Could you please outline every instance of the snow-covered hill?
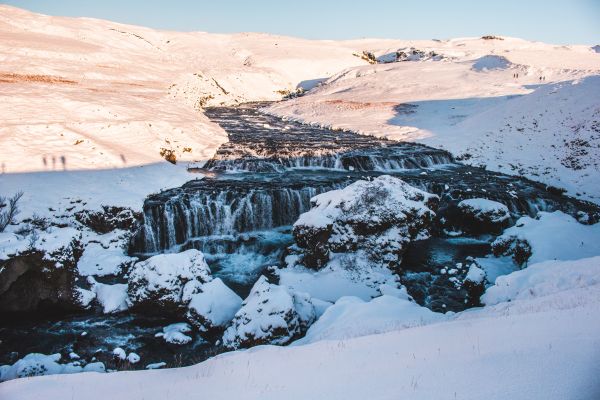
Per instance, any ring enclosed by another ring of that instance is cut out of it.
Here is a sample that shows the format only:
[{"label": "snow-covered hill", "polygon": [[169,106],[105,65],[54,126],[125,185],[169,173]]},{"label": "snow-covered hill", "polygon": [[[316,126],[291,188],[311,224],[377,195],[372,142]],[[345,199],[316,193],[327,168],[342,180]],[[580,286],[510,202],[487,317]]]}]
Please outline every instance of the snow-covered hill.
[{"label": "snow-covered hill", "polygon": [[[90,208],[105,203],[139,208],[143,196],[165,187],[172,187],[199,176],[186,174],[185,167],[189,161],[204,161],[211,157],[218,146],[227,140],[225,132],[202,115],[201,106],[259,100],[278,100],[285,93],[295,91],[298,85],[310,85],[312,79],[329,77],[341,69],[367,63],[351,54],[362,45],[327,41],[313,41],[262,34],[246,33],[230,35],[168,32],[86,18],[68,18],[44,16],[0,4],[0,173],[0,194],[9,195],[19,190],[25,191],[22,206],[26,212],[44,212],[48,206],[63,202],[65,197],[85,200]],[[179,163],[177,167],[165,162],[161,153],[163,149],[174,152]]]},{"label": "snow-covered hill", "polygon": [[[471,38],[442,41],[410,41],[399,47],[398,53],[411,54],[407,61],[378,64],[351,68],[339,73],[303,97],[271,106],[270,112],[291,118],[400,140],[417,141],[447,149],[468,162],[504,172],[523,175],[549,184],[566,188],[570,194],[597,201],[600,197],[600,127],[600,55],[587,46],[558,46],[512,38],[496,39]],[[388,62],[394,49],[373,50],[375,55]]]}]

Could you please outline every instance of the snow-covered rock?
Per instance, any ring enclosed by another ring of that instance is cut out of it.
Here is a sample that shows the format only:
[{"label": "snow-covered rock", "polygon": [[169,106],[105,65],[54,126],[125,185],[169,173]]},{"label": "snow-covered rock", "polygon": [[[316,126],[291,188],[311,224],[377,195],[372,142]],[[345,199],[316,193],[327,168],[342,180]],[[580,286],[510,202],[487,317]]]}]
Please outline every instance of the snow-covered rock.
[{"label": "snow-covered rock", "polygon": [[4,233],[0,238],[9,238],[8,242],[10,250],[10,255],[4,249],[0,250],[2,261],[0,261],[0,311],[8,312],[23,311],[35,311],[41,303],[52,305],[58,309],[79,309],[90,297],[82,296],[75,287],[76,274],[76,266],[82,251],[81,232],[71,227],[52,227],[42,230],[31,231],[28,235],[17,239],[26,243],[25,248],[14,246],[16,236],[10,233]]},{"label": "snow-covered rock", "polygon": [[226,286],[220,278],[216,278],[211,281],[203,284],[197,293],[192,295],[186,316],[189,322],[202,332],[206,332],[215,329],[224,329],[233,318],[236,313],[242,306],[242,299],[234,292],[230,288]]},{"label": "snow-covered rock", "polygon": [[563,291],[588,287],[600,284],[600,256],[570,261],[546,261],[533,264],[522,270],[497,278],[495,284],[487,289],[481,298],[482,303],[488,306],[511,301],[524,300],[547,296]]},{"label": "snow-covered rock", "polygon": [[135,364],[139,362],[141,358],[137,353],[131,352],[127,355],[127,361],[131,364]]},{"label": "snow-covered rock", "polygon": [[239,348],[250,347],[262,344],[274,344],[281,345],[286,344],[304,333],[316,318],[315,310],[310,298],[307,294],[295,292],[291,293],[283,287],[269,283],[262,275],[254,285],[248,297],[244,300],[242,308],[236,313],[231,325],[225,332],[223,336],[223,345],[232,348]]},{"label": "snow-covered rock", "polygon": [[211,273],[202,253],[194,248],[177,254],[162,254],[154,256],[144,261],[135,264],[130,274],[128,284],[128,292],[130,301],[134,307],[141,308],[153,312],[180,312],[184,310],[194,294],[198,293],[201,285],[212,280]]},{"label": "snow-covered rock", "polygon": [[343,189],[327,192],[310,199],[314,206],[311,210],[301,215],[294,225],[294,238],[302,253],[302,262],[306,267],[321,268],[330,260],[330,253],[346,253],[364,251],[372,261],[387,264],[399,263],[405,247],[412,239],[428,237],[428,228],[435,215],[433,211],[437,205],[438,197],[413,187],[399,179],[387,175],[378,177],[370,181],[357,181]]},{"label": "snow-covered rock", "polygon": [[116,347],[113,351],[112,353],[114,358],[122,361],[126,359],[127,358],[127,354],[124,349],[120,347]]},{"label": "snow-covered rock", "polygon": [[46,375],[66,374],[82,372],[105,372],[105,367],[103,363],[99,362],[89,363],[84,366],[76,365],[72,363],[64,364],[60,364],[61,356],[60,354],[47,355],[38,353],[31,353],[16,362],[12,365],[4,365],[0,366],[0,382],[18,378]]},{"label": "snow-covered rock", "polygon": [[510,217],[510,213],[508,207],[501,203],[487,199],[481,198],[461,200],[457,205],[458,212],[455,218],[448,218],[453,225],[464,232],[475,233],[500,233],[508,224]]},{"label": "snow-covered rock", "polygon": [[444,314],[435,313],[428,309],[419,305],[408,299],[404,299],[388,295],[384,295],[367,302],[357,297],[342,297],[334,304],[325,310],[324,314],[310,327],[304,337],[294,342],[294,345],[312,343],[322,340],[342,340],[355,337],[406,329],[445,319]]},{"label": "snow-covered rock", "polygon": [[162,332],[157,333],[154,337],[162,337],[167,343],[180,345],[188,343],[192,340],[192,336],[187,335],[191,333],[192,329],[190,325],[186,323],[175,323],[167,326],[163,328]]},{"label": "snow-covered rock", "polygon": [[484,293],[486,284],[487,282],[486,277],[486,273],[477,263],[473,262],[470,266],[462,284],[467,293],[466,303],[469,307],[480,306],[480,296]]},{"label": "snow-covered rock", "polygon": [[550,213],[541,211],[536,219],[526,216],[519,219],[513,227],[505,230],[503,234],[494,241],[492,245],[495,255],[511,255],[517,263],[521,264],[525,262],[535,263],[547,260],[573,260],[600,255],[600,222],[593,225],[584,225],[571,216],[560,211]]}]

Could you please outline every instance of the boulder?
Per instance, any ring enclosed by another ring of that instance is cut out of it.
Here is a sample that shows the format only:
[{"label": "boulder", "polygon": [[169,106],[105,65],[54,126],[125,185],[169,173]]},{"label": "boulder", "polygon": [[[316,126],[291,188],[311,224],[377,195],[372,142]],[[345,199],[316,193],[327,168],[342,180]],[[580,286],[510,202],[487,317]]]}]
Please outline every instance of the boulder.
[{"label": "boulder", "polygon": [[184,312],[193,295],[199,292],[201,285],[212,280],[211,273],[202,253],[194,248],[177,254],[160,254],[135,264],[130,274],[128,282],[128,294],[132,307],[151,313],[180,314]]},{"label": "boulder", "polygon": [[370,181],[360,180],[343,189],[327,192],[312,198],[312,210],[301,215],[294,225],[293,232],[296,243],[301,252],[302,264],[309,268],[318,269],[327,264],[331,253],[346,253],[359,252],[367,254],[372,262],[390,266],[398,266],[406,246],[411,240],[428,237],[429,228],[435,216],[434,210],[437,206],[439,198],[434,195],[413,187],[398,178],[383,175]]},{"label": "boulder", "polygon": [[64,310],[76,310],[82,308],[80,295],[75,286],[77,275],[77,263],[82,254],[81,235],[78,231],[72,228],[54,228],[46,232],[40,232],[30,239],[31,243],[27,250],[11,255],[8,259],[0,261],[0,312],[31,312],[48,308]]},{"label": "boulder", "polygon": [[232,323],[223,335],[223,344],[227,347],[235,349],[240,348],[245,348],[263,344],[269,344],[284,345],[304,334],[316,318],[316,312],[309,295],[296,292],[289,292],[286,288],[269,283],[265,277],[261,276],[252,289],[249,295],[242,304],[242,308],[236,313]]},{"label": "boulder", "polygon": [[466,233],[477,234],[487,233],[498,234],[502,232],[508,225],[510,220],[510,212],[507,206],[501,203],[487,199],[481,198],[475,198],[471,199],[463,200],[458,203],[454,212],[447,215],[448,222],[454,229],[458,229]]}]

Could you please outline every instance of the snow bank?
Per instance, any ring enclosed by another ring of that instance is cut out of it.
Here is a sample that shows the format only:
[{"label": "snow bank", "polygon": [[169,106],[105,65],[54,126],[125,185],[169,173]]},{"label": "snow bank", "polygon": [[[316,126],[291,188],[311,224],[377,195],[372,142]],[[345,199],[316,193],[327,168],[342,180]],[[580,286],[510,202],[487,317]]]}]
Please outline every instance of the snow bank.
[{"label": "snow bank", "polygon": [[537,219],[526,216],[519,219],[516,225],[506,230],[493,244],[495,253],[512,254],[515,243],[521,242],[530,247],[531,255],[528,260],[531,264],[547,260],[573,260],[600,255],[600,224],[590,225],[583,225],[572,217],[560,211],[551,213],[541,211]]},{"label": "snow bank", "polygon": [[497,278],[494,285],[487,289],[481,299],[485,305],[493,305],[503,302],[528,299],[538,297],[549,296],[558,292],[596,285],[600,285],[600,257],[593,257],[572,261],[547,261],[533,264],[522,270]]}]

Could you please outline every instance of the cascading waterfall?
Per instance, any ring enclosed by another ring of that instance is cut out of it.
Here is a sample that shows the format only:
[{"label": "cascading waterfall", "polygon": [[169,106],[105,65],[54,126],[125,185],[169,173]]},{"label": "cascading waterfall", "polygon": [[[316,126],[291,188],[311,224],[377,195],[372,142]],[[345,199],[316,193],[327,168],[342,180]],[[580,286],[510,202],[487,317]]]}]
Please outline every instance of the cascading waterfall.
[{"label": "cascading waterfall", "polygon": [[340,187],[340,184],[299,188],[279,187],[259,187],[245,191],[239,188],[234,187],[229,190],[220,191],[212,190],[208,183],[197,190],[180,191],[177,195],[170,197],[163,194],[147,200],[144,206],[144,224],[134,239],[135,252],[148,254],[170,250],[182,245],[191,239],[210,236],[236,235],[245,232],[260,231],[293,224],[299,215],[310,208],[310,199],[318,194]]}]

